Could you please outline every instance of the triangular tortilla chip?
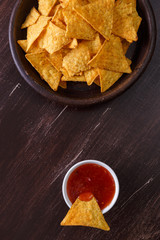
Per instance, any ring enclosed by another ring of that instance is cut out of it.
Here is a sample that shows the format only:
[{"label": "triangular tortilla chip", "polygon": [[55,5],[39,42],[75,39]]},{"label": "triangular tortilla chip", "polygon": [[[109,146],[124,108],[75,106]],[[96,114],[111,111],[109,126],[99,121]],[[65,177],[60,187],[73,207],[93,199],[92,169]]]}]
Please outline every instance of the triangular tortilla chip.
[{"label": "triangular tortilla chip", "polygon": [[61,81],[60,80],[59,87],[60,87],[64,89],[67,89],[67,82]]},{"label": "triangular tortilla chip", "polygon": [[99,68],[117,72],[127,73],[131,73],[132,72],[130,67],[124,54],[121,41],[119,37],[115,37],[113,34],[111,38],[109,41],[106,40],[97,54],[88,64],[91,66],[96,68],[97,67]]},{"label": "triangular tortilla chip", "polygon": [[28,51],[37,38],[38,38],[44,29],[46,27],[48,23],[51,18],[50,17],[40,16],[37,22],[31,26],[28,27],[27,32],[27,43],[28,41],[27,51]]},{"label": "triangular tortilla chip", "polygon": [[113,22],[113,9],[115,0],[103,0],[99,1],[95,1],[89,4],[80,6],[81,5],[75,5],[74,8],[77,13],[81,16],[97,31],[103,36],[107,39],[110,39],[111,34],[112,30]]},{"label": "triangular tortilla chip", "polygon": [[138,40],[137,33],[135,29],[133,21],[132,12],[133,8],[132,7],[132,3],[127,4],[123,2],[119,1],[115,3],[115,5],[113,17],[113,28],[112,32],[116,35],[120,37],[125,39],[130,42],[136,41]]},{"label": "triangular tortilla chip", "polygon": [[107,90],[121,77],[123,73],[119,73],[106,70],[102,69],[100,69],[98,70],[100,77],[100,82],[101,92],[105,92]]},{"label": "triangular tortilla chip", "polygon": [[63,62],[62,67],[66,69],[70,77],[76,75],[81,72],[84,71],[88,70],[91,68],[88,66],[88,62],[90,59],[90,54],[87,46],[86,46],[82,43],[80,43],[77,48],[73,49],[63,58]]},{"label": "triangular tortilla chip", "polygon": [[65,36],[65,30],[62,29],[58,27],[51,22],[50,21],[46,29],[43,34],[43,38],[42,35],[40,39],[41,45],[40,43],[41,48],[43,48],[51,54],[52,54],[57,51],[61,49],[62,47],[66,45],[72,41],[73,40]]},{"label": "triangular tortilla chip", "polygon": [[84,72],[85,79],[88,85],[90,86],[98,76],[99,75],[98,71],[99,70],[94,68],[92,69],[91,69],[87,71]]},{"label": "triangular tortilla chip", "polygon": [[21,28],[22,29],[26,28],[34,24],[35,22],[36,24],[36,22],[40,16],[40,13],[33,7],[30,12],[25,21],[22,25]]},{"label": "triangular tortilla chip", "polygon": [[78,198],[71,207],[66,216],[61,223],[62,226],[81,226],[92,227],[100,229],[107,231],[111,230],[110,229],[106,221],[105,220],[103,215],[95,198],[94,197],[89,201],[82,201]]},{"label": "triangular tortilla chip", "polygon": [[137,0],[123,0],[124,3],[132,3],[132,8],[133,8],[132,12],[133,22],[134,27],[136,32],[138,32],[139,27],[141,23],[142,19],[138,14],[137,10],[136,9],[136,4]]},{"label": "triangular tortilla chip", "polygon": [[78,42],[76,38],[74,38],[70,44],[69,43],[68,48],[73,49],[77,47],[78,46]]},{"label": "triangular tortilla chip", "polygon": [[56,70],[53,66],[48,60],[46,57],[46,53],[44,52],[40,53],[34,53],[26,54],[26,58],[37,71],[40,75],[49,85],[54,91],[57,91],[61,76],[61,73]]},{"label": "triangular tortilla chip", "polygon": [[54,5],[56,4],[57,0],[38,0],[38,5],[39,3],[38,9],[40,13],[44,16],[48,16],[50,13]]},{"label": "triangular tortilla chip", "polygon": [[69,8],[65,8],[63,11],[64,18],[67,26],[66,31],[66,36],[70,38],[83,39],[89,40],[93,40],[95,37],[95,30],[80,16],[74,11],[73,10]]}]

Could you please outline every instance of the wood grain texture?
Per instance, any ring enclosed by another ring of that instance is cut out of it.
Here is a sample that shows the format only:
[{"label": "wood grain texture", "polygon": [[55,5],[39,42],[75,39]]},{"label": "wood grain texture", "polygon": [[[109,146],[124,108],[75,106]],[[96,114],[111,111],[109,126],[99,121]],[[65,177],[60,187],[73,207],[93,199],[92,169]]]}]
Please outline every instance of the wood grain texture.
[{"label": "wood grain texture", "polygon": [[[160,22],[159,18],[160,6],[160,1],[156,0],[151,2],[157,19],[158,35],[156,50],[151,62],[146,71],[132,87],[121,96],[108,103],[84,109],[74,109],[67,106],[61,106],[42,97],[29,87],[21,77],[15,67],[11,57],[8,42],[8,23],[15,1],[1,0],[0,5],[0,132],[0,240],[73,240],[78,239],[89,240],[160,240],[160,126],[160,48],[159,44],[160,38]],[[100,230],[80,227],[61,227],[60,223],[68,209],[63,199],[61,189],[63,178],[69,168],[77,162],[86,159],[95,159],[103,161],[112,167],[117,174],[120,182],[120,195],[118,201],[111,211],[104,215],[112,230],[106,233]]]}]

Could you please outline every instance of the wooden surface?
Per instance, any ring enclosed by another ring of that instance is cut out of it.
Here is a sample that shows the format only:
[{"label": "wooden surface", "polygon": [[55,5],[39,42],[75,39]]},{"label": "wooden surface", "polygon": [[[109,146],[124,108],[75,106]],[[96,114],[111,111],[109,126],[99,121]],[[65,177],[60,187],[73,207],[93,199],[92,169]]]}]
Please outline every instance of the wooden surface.
[{"label": "wooden surface", "polygon": [[[8,21],[15,1],[1,0],[0,5],[0,132],[0,240],[74,240],[78,239],[85,240],[111,240],[160,240],[160,234],[160,80],[160,48],[159,44],[160,38],[159,31],[155,53],[150,64],[145,72],[134,85],[125,93],[111,102],[85,109],[74,109],[67,106],[61,106],[42,97],[33,90],[20,76],[12,60],[8,43]],[[110,233],[95,229],[79,227],[61,227],[60,223],[68,209],[63,199],[61,189],[63,178],[69,168],[74,164],[85,159],[95,159],[103,161],[112,167],[116,172],[120,182],[120,195],[118,201],[105,217],[111,228]],[[157,19],[158,31],[160,30],[160,21],[159,17],[160,7],[160,0],[153,0],[152,5]]]}]

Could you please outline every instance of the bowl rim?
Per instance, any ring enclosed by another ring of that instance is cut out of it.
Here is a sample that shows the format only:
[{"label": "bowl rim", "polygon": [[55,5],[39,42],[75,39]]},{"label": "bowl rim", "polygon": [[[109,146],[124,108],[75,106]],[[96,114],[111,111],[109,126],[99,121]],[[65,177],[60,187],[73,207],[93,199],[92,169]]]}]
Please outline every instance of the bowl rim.
[{"label": "bowl rim", "polygon": [[105,93],[100,96],[96,96],[88,98],[83,98],[83,99],[64,96],[49,91],[42,86],[40,85],[31,77],[28,74],[24,69],[20,59],[16,50],[16,44],[17,44],[14,40],[14,26],[16,18],[16,15],[19,7],[23,1],[24,0],[17,0],[17,1],[12,11],[12,12],[9,23],[9,44],[11,52],[12,57],[17,68],[19,72],[26,82],[35,90],[43,96],[51,100],[53,100],[60,103],[64,105],[81,107],[90,106],[99,103],[105,102],[111,100],[117,96],[121,94],[131,86],[139,78],[146,68],[150,61],[154,52],[156,43],[157,31],[156,22],[153,10],[149,0],[141,0],[142,4],[146,7],[147,11],[146,11],[148,19],[149,19],[148,23],[149,33],[150,46],[147,48],[149,49],[146,57],[142,64],[138,67],[134,69],[134,70],[132,74],[133,75],[127,76],[127,81],[123,82],[116,88],[112,89],[112,91],[105,92]]},{"label": "bowl rim", "polygon": [[69,177],[74,170],[80,166],[87,164],[96,164],[103,167],[109,171],[113,178],[115,183],[115,193],[113,198],[110,204],[103,209],[102,208],[102,213],[104,214],[110,210],[115,204],[118,198],[120,189],[119,184],[118,178],[116,174],[115,173],[112,168],[105,163],[97,160],[85,160],[81,161],[72,166],[67,172],[63,180],[62,187],[62,194],[65,201],[68,207],[70,208],[72,205],[71,201],[69,199],[67,192],[67,184]]}]

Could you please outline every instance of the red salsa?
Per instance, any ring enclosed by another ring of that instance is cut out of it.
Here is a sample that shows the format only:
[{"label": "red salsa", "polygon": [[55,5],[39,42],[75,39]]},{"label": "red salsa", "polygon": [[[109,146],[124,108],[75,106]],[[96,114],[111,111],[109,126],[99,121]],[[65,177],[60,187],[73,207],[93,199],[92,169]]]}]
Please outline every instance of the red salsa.
[{"label": "red salsa", "polygon": [[81,166],[80,166],[73,171],[70,176],[67,183],[67,192],[69,199],[73,204],[78,197],[83,201],[89,201],[92,197],[93,196],[95,197],[101,209],[103,209],[110,204],[114,196],[115,192],[115,183],[113,178],[109,171],[103,167],[96,164],[92,164],[88,163],[90,164],[85,164]]}]

